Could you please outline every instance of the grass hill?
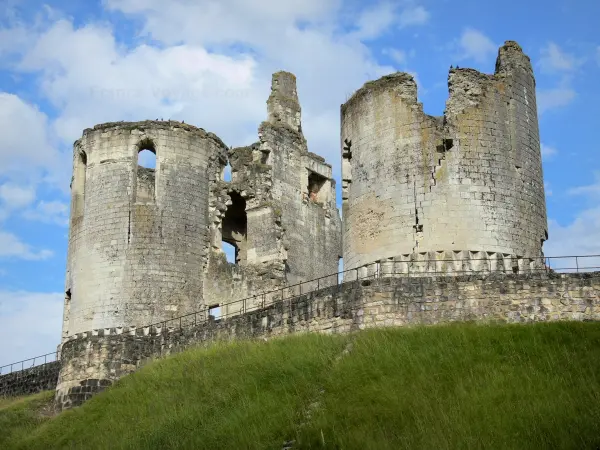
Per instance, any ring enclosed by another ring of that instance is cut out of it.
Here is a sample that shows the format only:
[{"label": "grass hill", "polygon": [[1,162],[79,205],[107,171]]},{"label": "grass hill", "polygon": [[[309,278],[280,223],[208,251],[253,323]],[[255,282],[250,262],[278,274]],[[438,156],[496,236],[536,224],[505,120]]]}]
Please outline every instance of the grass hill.
[{"label": "grass hill", "polygon": [[260,342],[241,342],[194,349],[153,363],[122,380],[81,407],[49,418],[45,412],[52,393],[0,403],[0,449],[279,449],[286,448],[377,449],[591,449],[600,448],[600,323],[544,323],[532,325],[487,326],[466,324],[422,328],[369,330],[350,335],[326,336],[312,334]]}]

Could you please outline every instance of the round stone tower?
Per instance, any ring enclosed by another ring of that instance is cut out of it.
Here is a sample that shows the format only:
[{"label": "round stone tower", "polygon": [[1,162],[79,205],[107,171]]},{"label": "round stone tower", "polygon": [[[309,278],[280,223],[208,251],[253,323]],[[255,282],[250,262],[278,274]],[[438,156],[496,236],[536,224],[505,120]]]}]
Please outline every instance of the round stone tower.
[{"label": "round stone tower", "polygon": [[341,108],[342,178],[344,236],[344,268],[351,269],[376,261],[394,264],[394,272],[410,270],[411,263],[420,262],[421,271],[433,260],[454,261],[440,267],[447,272],[487,269],[521,270],[541,262],[543,243],[548,237],[535,91],[535,82],[530,61],[515,42],[508,41],[499,51],[494,75],[486,75],[471,69],[451,69],[449,77],[449,96],[443,118],[426,115],[417,99],[416,83],[410,74],[398,73],[365,84]]},{"label": "round stone tower", "polygon": [[[208,222],[209,174],[216,174],[226,159],[226,147],[218,137],[199,128],[173,121],[147,121],[134,123],[107,123],[85,130],[81,139],[74,143],[74,166],[63,334],[63,338],[94,329],[147,325],[200,309],[202,305],[202,273],[209,249]],[[148,149],[156,155],[156,168],[144,168],[138,165],[138,153]]]}]

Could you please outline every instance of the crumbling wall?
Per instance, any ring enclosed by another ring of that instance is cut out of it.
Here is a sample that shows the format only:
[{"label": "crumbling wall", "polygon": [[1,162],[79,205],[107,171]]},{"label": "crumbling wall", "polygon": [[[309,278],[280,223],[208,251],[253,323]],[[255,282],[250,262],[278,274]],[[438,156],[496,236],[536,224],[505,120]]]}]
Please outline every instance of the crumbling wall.
[{"label": "crumbling wall", "polygon": [[[268,119],[259,126],[259,142],[246,147],[232,148],[221,164],[217,180],[212,187],[210,205],[211,219],[211,255],[204,285],[204,296],[207,304],[223,305],[247,298],[246,307],[262,303],[262,293],[287,284],[292,284],[337,272],[338,260],[341,255],[341,222],[335,200],[335,186],[330,165],[322,158],[309,152],[302,132],[295,77],[286,71],[273,74],[272,92],[267,102]],[[236,264],[227,263],[221,247],[222,240],[237,247]],[[221,314],[229,314],[239,311],[245,304],[238,302],[222,309]],[[221,177],[227,161],[231,165],[231,181],[226,181]],[[237,230],[231,234],[231,220],[240,223]],[[242,218],[239,206],[240,201],[244,204],[245,213]]]},{"label": "crumbling wall", "polygon": [[[172,121],[147,121],[134,123],[106,123],[84,131],[83,136],[75,145],[73,195],[66,288],[69,305],[63,336],[96,328],[138,325],[181,315],[202,308],[202,270],[206,263],[209,248],[208,221],[209,173],[214,172],[227,147],[214,135],[196,127]],[[138,152],[146,148],[156,153],[156,169],[138,168]],[[81,154],[85,160],[85,167],[81,167]]]},{"label": "crumbling wall", "polygon": [[0,398],[5,397],[11,397],[29,395],[48,390],[56,389],[59,372],[61,366],[59,361],[53,361],[44,364],[7,374],[0,375]]},{"label": "crumbling wall", "polygon": [[[267,338],[305,332],[341,333],[376,327],[426,325],[464,321],[512,323],[570,320],[600,320],[600,272],[588,274],[569,274],[535,273],[524,275],[504,274],[413,278],[405,277],[387,277],[349,282],[273,303],[263,308],[223,320],[213,320],[155,327],[96,330],[74,336],[62,346],[63,376],[58,386],[56,398],[61,409],[76,406],[122,377],[136,370],[148,360],[168,355],[192,346],[213,341],[255,338]],[[82,381],[80,373],[85,373],[87,378]]]},{"label": "crumbling wall", "polygon": [[484,253],[512,257],[539,258],[542,254],[542,243],[548,237],[535,96],[535,83],[529,59],[514,42],[507,42],[499,51],[495,75],[486,75],[471,69],[451,69],[449,77],[450,95],[443,118],[425,115],[416,95],[416,84],[410,74],[398,73],[365,84],[341,107],[342,181],[344,224],[344,265],[349,269],[377,260],[433,258],[452,253],[477,259]]},{"label": "crumbling wall", "polygon": [[304,280],[308,280],[337,272],[339,259],[341,255],[341,219],[336,205],[335,186],[331,168],[322,157],[309,152],[302,131],[295,76],[287,72],[278,72],[273,75],[272,91],[268,101],[268,111],[278,111],[278,114],[269,114],[269,119],[261,124],[259,131],[260,150],[267,155],[273,170],[273,182],[272,193],[273,201],[280,213],[283,236],[283,246],[286,253],[286,279],[290,284]]}]

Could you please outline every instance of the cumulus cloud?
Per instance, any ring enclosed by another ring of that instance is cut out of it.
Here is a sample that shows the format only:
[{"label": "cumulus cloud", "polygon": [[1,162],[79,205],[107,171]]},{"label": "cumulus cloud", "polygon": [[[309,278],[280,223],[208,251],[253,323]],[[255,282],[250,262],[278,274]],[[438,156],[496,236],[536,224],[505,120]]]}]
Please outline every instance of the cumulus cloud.
[{"label": "cumulus cloud", "polygon": [[581,63],[575,56],[563,51],[558,45],[551,41],[547,46],[542,49],[539,64],[542,69],[547,72],[570,72],[576,69]]},{"label": "cumulus cloud", "polygon": [[0,230],[0,259],[7,258],[29,260],[44,260],[53,256],[53,252],[45,249],[40,250],[36,250],[27,244],[23,242],[14,234]]},{"label": "cumulus cloud", "polygon": [[388,55],[394,62],[400,66],[404,66],[407,62],[408,58],[407,52],[401,49],[389,48],[382,50],[382,53]]},{"label": "cumulus cloud", "polygon": [[23,212],[23,217],[29,220],[37,221],[48,224],[53,224],[61,226],[68,226],[69,218],[69,205],[60,201],[41,201],[33,208],[28,209]]},{"label": "cumulus cloud", "polygon": [[5,183],[0,186],[0,202],[8,209],[19,209],[30,205],[35,199],[36,194],[34,186],[19,186],[13,183]]},{"label": "cumulus cloud", "polygon": [[549,110],[564,107],[570,104],[575,99],[576,93],[574,89],[566,85],[554,88],[546,89],[539,89],[537,93],[537,104],[539,113],[541,114]]},{"label": "cumulus cloud", "polygon": [[470,28],[468,28],[463,31],[458,43],[460,53],[459,57],[463,59],[472,59],[479,63],[485,63],[497,53],[498,47],[492,40],[483,33],[477,30]]},{"label": "cumulus cloud", "polygon": [[[589,207],[581,211],[572,222],[564,225],[555,220],[549,220],[549,240],[545,245],[545,253],[549,255],[600,255],[600,205],[600,172],[595,172],[595,180],[592,184],[571,188],[566,192],[570,195],[582,196],[589,201]],[[580,267],[600,266],[600,258],[584,258],[579,261]],[[574,260],[570,264],[574,266]]]},{"label": "cumulus cloud", "polygon": [[551,159],[558,154],[558,153],[557,149],[551,146],[549,146],[543,143],[541,143],[541,153],[543,158],[546,159]]},{"label": "cumulus cloud", "polygon": [[0,291],[0,316],[1,320],[0,333],[0,342],[5,343],[0,354],[0,365],[8,364],[21,360],[55,351],[57,346],[60,342],[60,332],[62,324],[62,310],[64,295],[59,293],[38,293],[23,291]]},{"label": "cumulus cloud", "polygon": [[402,28],[409,26],[416,25],[422,25],[428,22],[430,15],[428,11],[422,6],[412,6],[402,11],[399,17],[399,26]]},{"label": "cumulus cloud", "polygon": [[[357,89],[366,81],[394,71],[393,67],[379,65],[355,32],[341,33],[335,26],[342,13],[341,2],[336,0],[319,1],[311,0],[296,4],[267,0],[252,5],[240,0],[230,0],[201,6],[182,0],[166,3],[153,0],[127,0],[120,2],[108,0],[108,7],[139,19],[143,26],[142,34],[160,42],[160,46],[142,44],[129,48],[118,46],[112,28],[92,23],[79,27],[62,18],[39,35],[18,66],[20,70],[41,74],[42,90],[60,112],[52,125],[56,135],[68,144],[79,137],[83,129],[105,121],[168,118],[183,120],[216,133],[229,145],[245,145],[256,140],[257,125],[266,117],[265,99],[269,96],[270,75],[277,70],[288,70],[297,74],[299,95],[303,111],[304,130],[311,150],[321,154],[334,164],[334,171],[339,170],[339,135],[331,131],[339,128],[339,106],[348,94]],[[384,2],[372,13],[362,12],[362,29],[365,36],[372,36],[390,24],[384,13],[392,10],[391,3]],[[330,122],[323,124],[316,119],[324,117]],[[215,29],[214,22],[223,25]]]},{"label": "cumulus cloud", "polygon": [[51,144],[51,138],[48,133],[48,118],[35,106],[26,102],[16,95],[0,91],[0,158],[2,162],[0,166],[0,176],[8,177],[17,180],[39,181],[44,174],[56,170],[62,161],[59,153]]},{"label": "cumulus cloud", "polygon": [[372,39],[379,36],[398,20],[397,5],[390,2],[382,2],[374,7],[364,10],[359,16],[356,25],[358,29],[354,34],[354,36],[360,39]]}]

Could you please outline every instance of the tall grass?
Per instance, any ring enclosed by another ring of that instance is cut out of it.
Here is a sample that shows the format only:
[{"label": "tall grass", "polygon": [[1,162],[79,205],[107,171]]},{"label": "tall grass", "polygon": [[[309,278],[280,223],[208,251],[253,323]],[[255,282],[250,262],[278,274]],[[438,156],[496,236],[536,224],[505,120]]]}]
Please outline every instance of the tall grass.
[{"label": "tall grass", "polygon": [[[423,328],[371,330],[344,336],[302,335],[267,342],[245,342],[192,350],[149,365],[78,408],[68,411],[19,435],[1,448],[36,449],[70,448],[87,449],[281,449],[284,441],[294,440],[294,448],[385,449],[557,448],[592,449],[600,446],[600,323],[556,323],[550,324],[499,326],[462,325]],[[351,352],[338,358],[351,342]]]}]

